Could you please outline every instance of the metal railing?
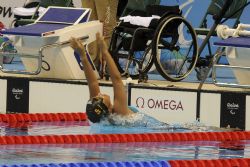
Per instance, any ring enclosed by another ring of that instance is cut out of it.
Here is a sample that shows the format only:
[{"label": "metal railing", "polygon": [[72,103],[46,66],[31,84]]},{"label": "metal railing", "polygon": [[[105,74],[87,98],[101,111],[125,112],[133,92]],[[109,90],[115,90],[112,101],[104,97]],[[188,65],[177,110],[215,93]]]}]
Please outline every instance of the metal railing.
[{"label": "metal railing", "polygon": [[[8,40],[10,41],[3,42],[1,45],[0,50],[0,60],[2,59],[2,61],[0,61],[0,69],[3,73],[19,74],[32,75],[37,75],[44,69],[43,64],[44,63],[47,61],[43,60],[44,56],[44,50],[55,47],[61,47],[61,46],[70,44],[70,40],[69,40],[62,42],[45,45],[39,48],[38,55],[31,55],[19,53],[16,51],[5,51],[5,47],[9,44],[12,44],[12,41]],[[10,69],[5,69],[3,63],[3,58],[6,57],[14,57],[12,56],[17,57],[24,58],[37,59],[37,67],[35,70],[31,71],[20,70]],[[86,40],[90,37],[88,35],[79,38],[77,39],[85,41]]]}]

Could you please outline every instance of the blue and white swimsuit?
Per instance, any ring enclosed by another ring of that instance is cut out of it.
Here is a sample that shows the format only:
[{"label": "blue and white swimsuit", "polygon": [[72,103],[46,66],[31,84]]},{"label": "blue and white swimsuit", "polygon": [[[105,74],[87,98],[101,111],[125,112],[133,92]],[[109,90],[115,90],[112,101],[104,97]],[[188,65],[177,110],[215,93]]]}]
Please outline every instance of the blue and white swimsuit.
[{"label": "blue and white swimsuit", "polygon": [[139,110],[135,107],[131,106],[127,107],[136,114],[132,114],[128,116],[123,116],[116,114],[115,113],[110,115],[108,119],[111,124],[119,126],[123,126],[138,127],[159,127],[169,125],[167,124],[162,122],[152,117],[145,114],[146,113],[139,112]]}]

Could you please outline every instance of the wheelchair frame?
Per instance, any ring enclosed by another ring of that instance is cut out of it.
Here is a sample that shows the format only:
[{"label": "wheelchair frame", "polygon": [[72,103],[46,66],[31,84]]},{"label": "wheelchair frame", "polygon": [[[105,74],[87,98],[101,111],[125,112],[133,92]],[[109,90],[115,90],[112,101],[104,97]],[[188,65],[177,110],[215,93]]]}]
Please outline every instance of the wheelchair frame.
[{"label": "wheelchair frame", "polygon": [[[124,27],[121,23],[114,29],[109,49],[112,56],[117,66],[119,71],[125,76],[133,78],[139,78],[139,81],[145,81],[148,79],[147,74],[153,65],[154,64],[157,70],[165,79],[176,82],[182,80],[188,76],[194,68],[198,58],[198,46],[195,32],[190,23],[181,16],[181,11],[175,12],[166,10],[161,16],[160,20],[155,28],[151,27],[148,28],[139,26],[134,29],[129,27]],[[180,29],[185,26],[187,28],[186,33],[190,35],[191,39],[189,42],[191,47],[187,47],[187,53],[183,54],[181,50],[182,48],[180,40]],[[138,36],[139,32],[144,32],[145,36],[140,37],[140,40],[147,39],[145,44],[145,48],[139,48],[137,51],[135,45],[139,43],[135,38]],[[131,42],[129,45],[129,49],[123,49],[128,47],[122,46],[128,36],[132,37]],[[162,59],[167,57],[172,64],[172,67],[163,65]],[[135,53],[135,52],[143,52],[140,60]],[[137,68],[136,73],[133,73],[130,69],[131,66]],[[126,60],[125,66],[121,64],[120,58]],[[151,5],[147,8],[152,8],[152,6],[159,7],[164,7],[159,5]],[[163,56],[164,52],[170,55]],[[130,29],[134,32],[129,33]],[[127,54],[119,54],[122,52]],[[120,31],[123,29],[125,32]]]}]

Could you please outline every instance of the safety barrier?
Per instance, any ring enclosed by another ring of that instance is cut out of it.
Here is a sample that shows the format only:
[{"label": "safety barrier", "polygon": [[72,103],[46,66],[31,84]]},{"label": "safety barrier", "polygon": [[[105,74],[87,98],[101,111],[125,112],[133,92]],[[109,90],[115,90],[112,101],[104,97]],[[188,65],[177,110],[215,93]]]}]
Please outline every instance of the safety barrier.
[{"label": "safety barrier", "polygon": [[141,134],[104,134],[82,135],[59,135],[37,136],[0,136],[0,145],[17,144],[69,144],[92,143],[116,143],[139,142],[169,142],[176,141],[174,142],[181,141],[233,141],[246,140],[250,140],[250,132],[244,131],[238,132],[205,132],[183,133],[163,133]]},{"label": "safety barrier", "polygon": [[0,122],[8,122],[6,123],[13,122],[44,122],[63,121],[86,121],[87,119],[87,117],[85,113],[81,112],[77,113],[39,113],[21,114],[0,114]]},{"label": "safety barrier", "polygon": [[240,159],[228,159],[208,160],[180,160],[160,161],[150,161],[132,162],[126,161],[128,162],[101,162],[81,163],[63,163],[57,164],[53,163],[47,164],[35,164],[27,165],[23,164],[15,165],[4,165],[0,166],[1,167],[246,167],[250,165],[250,159],[248,158],[242,159],[244,158]]}]

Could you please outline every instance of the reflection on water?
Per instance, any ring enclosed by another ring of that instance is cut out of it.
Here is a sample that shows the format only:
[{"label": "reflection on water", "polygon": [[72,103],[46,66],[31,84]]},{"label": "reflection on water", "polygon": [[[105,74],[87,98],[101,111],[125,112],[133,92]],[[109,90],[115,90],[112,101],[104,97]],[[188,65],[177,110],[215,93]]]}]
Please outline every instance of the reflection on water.
[{"label": "reflection on water", "polygon": [[232,142],[207,142],[203,141],[201,142],[177,142],[155,143],[131,143],[97,144],[80,144],[58,145],[12,145],[0,146],[0,165],[22,164],[59,163],[93,162],[118,161],[144,161],[146,156],[147,157],[146,161],[155,160],[192,159],[208,159],[231,158],[250,158],[250,141]]},{"label": "reflection on water", "polygon": [[54,135],[73,134],[88,134],[89,130],[89,123],[87,122],[26,122],[22,123],[0,123],[0,127],[1,131],[0,130],[0,135],[9,136],[17,135],[21,136],[28,135]]},{"label": "reflection on water", "polygon": [[213,127],[205,126],[204,124],[197,122],[182,124],[163,124],[156,126],[146,127],[140,126],[142,127],[132,126],[114,126],[109,123],[105,122],[98,124],[92,124],[90,127],[88,121],[84,122],[36,122],[14,123],[0,123],[0,130],[1,128],[0,135],[3,136],[11,136],[16,135],[20,136],[29,135],[54,135],[77,134],[106,134],[141,133],[156,133],[179,132],[197,132],[204,131],[202,132],[213,131],[231,131],[235,129],[224,129]]}]

